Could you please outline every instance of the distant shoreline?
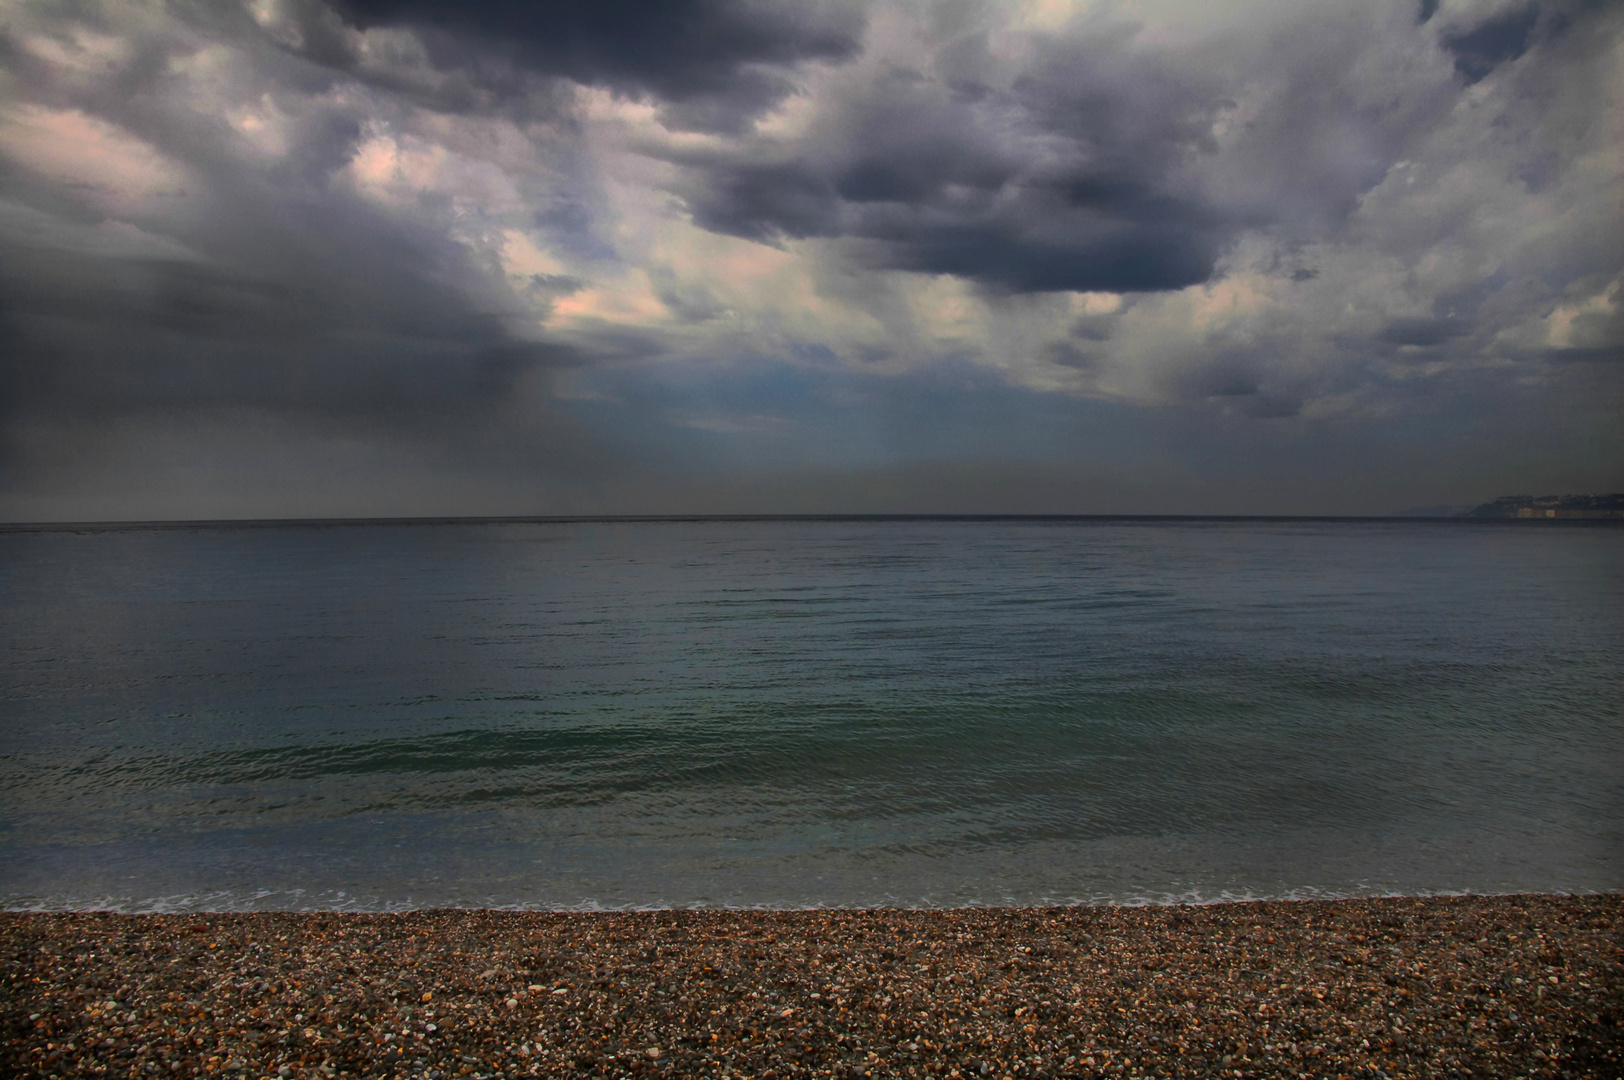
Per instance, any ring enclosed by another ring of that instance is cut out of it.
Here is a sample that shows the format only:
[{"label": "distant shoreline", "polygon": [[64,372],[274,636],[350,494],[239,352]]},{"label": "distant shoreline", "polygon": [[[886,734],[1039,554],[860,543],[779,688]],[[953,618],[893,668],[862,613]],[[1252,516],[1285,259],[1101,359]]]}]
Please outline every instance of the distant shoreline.
[{"label": "distant shoreline", "polygon": [[276,913],[218,915],[0,914],[1,1021],[9,1034],[0,1061],[7,1074],[341,1077],[697,1076],[806,1077],[1312,1076],[1473,1074],[1584,1077],[1619,1076],[1624,1058],[1624,894],[1585,896],[1533,895],[1241,902],[1196,906],[972,909],[548,913],[448,910],[388,914]]}]

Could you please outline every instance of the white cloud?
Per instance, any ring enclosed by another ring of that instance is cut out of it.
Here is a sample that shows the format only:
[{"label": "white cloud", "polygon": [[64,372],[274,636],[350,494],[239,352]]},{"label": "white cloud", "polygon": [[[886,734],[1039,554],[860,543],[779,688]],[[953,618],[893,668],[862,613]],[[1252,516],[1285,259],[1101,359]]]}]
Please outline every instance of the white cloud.
[{"label": "white cloud", "polygon": [[117,212],[151,208],[160,201],[184,196],[189,170],[130,132],[76,108],[61,109],[19,103],[0,115],[0,151],[49,179],[82,191],[95,204]]}]

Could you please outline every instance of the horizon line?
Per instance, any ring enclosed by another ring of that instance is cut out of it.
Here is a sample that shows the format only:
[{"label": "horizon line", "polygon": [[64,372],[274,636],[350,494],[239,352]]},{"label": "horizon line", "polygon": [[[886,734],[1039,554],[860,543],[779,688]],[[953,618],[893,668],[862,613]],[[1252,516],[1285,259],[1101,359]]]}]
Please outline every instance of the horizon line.
[{"label": "horizon line", "polygon": [[397,516],[106,520],[92,521],[0,522],[0,533],[77,531],[158,530],[197,528],[274,528],[461,525],[694,523],[713,522],[1094,522],[1325,522],[1494,523],[1499,522],[1592,523],[1609,519],[1564,519],[1383,514],[1359,515],[1293,514],[1011,513],[872,513],[604,514],[526,515],[407,515]]}]

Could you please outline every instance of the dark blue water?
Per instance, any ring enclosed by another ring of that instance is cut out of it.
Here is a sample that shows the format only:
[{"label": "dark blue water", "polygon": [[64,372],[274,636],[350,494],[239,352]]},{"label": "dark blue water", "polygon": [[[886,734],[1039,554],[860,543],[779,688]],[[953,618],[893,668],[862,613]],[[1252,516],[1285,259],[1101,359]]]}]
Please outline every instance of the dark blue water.
[{"label": "dark blue water", "polygon": [[1624,888],[1624,529],[1608,525],[1351,522],[936,521],[711,521],[260,527],[0,533],[0,905],[134,909],[434,906],[945,905]]}]

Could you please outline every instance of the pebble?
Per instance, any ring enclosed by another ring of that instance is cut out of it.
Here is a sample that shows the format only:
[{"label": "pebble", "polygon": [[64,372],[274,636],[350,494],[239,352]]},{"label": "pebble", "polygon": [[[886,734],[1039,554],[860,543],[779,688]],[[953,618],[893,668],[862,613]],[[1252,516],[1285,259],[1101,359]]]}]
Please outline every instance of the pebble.
[{"label": "pebble", "polygon": [[1624,1077],[1624,896],[1399,898],[1172,907],[551,913],[450,910],[388,914],[282,913],[163,915],[0,913],[0,1076],[43,1076],[453,1080],[515,1080],[519,1077],[1010,1077],[1405,1077],[1409,1076]]}]

